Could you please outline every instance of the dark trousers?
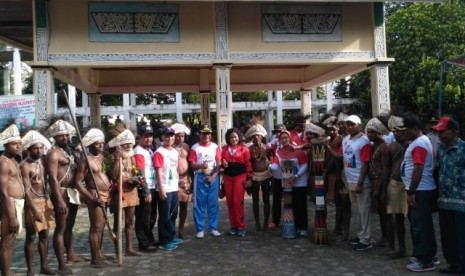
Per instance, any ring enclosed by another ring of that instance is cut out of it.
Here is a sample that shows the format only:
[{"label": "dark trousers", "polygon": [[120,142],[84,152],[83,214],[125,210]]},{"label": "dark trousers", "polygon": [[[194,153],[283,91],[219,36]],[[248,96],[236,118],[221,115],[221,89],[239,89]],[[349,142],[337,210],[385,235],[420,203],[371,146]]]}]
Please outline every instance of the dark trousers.
[{"label": "dark trousers", "polygon": [[168,197],[164,200],[158,199],[158,213],[159,211],[158,229],[159,241],[160,245],[164,245],[170,242],[174,239],[176,231],[175,226],[175,222],[177,217],[178,209],[178,191],[173,192],[169,192],[165,195]]},{"label": "dark trousers", "polygon": [[439,214],[441,241],[443,254],[445,259],[448,264],[458,267],[461,267],[461,272],[465,274],[465,212],[461,212],[449,210],[440,209]]},{"label": "dark trousers", "polygon": [[432,207],[434,206],[436,198],[435,190],[428,191],[417,191],[415,194],[415,199],[416,203],[415,206],[409,205],[409,214],[410,225],[413,247],[413,256],[417,258],[421,263],[425,264],[430,263],[437,252],[437,248],[432,215],[433,211]]},{"label": "dark trousers", "polygon": [[142,190],[138,190],[140,204],[136,206],[135,215],[135,231],[139,246],[140,249],[146,248],[150,245],[156,241],[153,234],[153,229],[155,225],[157,217],[157,212],[158,192],[154,189],[149,189],[152,199],[152,203],[146,203],[141,191]]},{"label": "dark trousers", "polygon": [[292,203],[294,215],[294,223],[297,230],[307,230],[308,228],[308,222],[307,199],[307,187],[293,187],[292,190]]},{"label": "dark trousers", "polygon": [[282,207],[281,204],[283,191],[282,184],[282,180],[280,179],[273,178],[272,185],[272,192],[273,196],[272,207],[272,222],[276,224],[279,224],[281,219],[281,211]]},{"label": "dark trousers", "polygon": [[351,204],[349,194],[345,194],[341,193],[339,189],[336,189],[334,198],[336,210],[335,219],[335,228],[334,232],[338,235],[343,235],[347,239],[349,236],[350,225],[351,213]]}]

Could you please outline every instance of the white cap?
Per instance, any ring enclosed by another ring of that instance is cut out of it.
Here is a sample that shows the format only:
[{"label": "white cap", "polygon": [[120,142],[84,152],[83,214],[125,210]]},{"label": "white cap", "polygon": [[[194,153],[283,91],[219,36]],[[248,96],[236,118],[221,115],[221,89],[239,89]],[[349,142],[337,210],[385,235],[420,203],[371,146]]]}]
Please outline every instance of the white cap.
[{"label": "white cap", "polygon": [[346,122],[349,121],[353,123],[361,125],[359,124],[361,124],[361,120],[360,117],[359,117],[356,115],[352,115],[348,116],[345,120]]}]

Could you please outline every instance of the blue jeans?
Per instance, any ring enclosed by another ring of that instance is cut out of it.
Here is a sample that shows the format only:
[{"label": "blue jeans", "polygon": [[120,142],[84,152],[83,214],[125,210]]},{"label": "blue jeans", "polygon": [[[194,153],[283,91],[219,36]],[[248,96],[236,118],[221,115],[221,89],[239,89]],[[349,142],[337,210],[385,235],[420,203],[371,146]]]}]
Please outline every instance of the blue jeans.
[{"label": "blue jeans", "polygon": [[168,197],[164,200],[158,199],[158,208],[159,214],[158,227],[159,241],[160,245],[164,245],[172,241],[175,237],[176,230],[175,227],[175,222],[177,217],[178,207],[178,191],[173,192],[169,192],[165,195]]},{"label": "blue jeans", "polygon": [[439,214],[441,241],[443,254],[448,264],[461,267],[462,272],[465,272],[465,212],[461,212],[457,211],[440,209]]},{"label": "blue jeans", "polygon": [[433,212],[432,208],[435,204],[436,196],[434,189],[429,191],[416,191],[415,196],[416,206],[410,205],[408,213],[413,246],[413,256],[417,258],[422,264],[427,264],[432,262],[432,258],[437,254],[437,246],[435,236],[433,220],[432,214]]}]

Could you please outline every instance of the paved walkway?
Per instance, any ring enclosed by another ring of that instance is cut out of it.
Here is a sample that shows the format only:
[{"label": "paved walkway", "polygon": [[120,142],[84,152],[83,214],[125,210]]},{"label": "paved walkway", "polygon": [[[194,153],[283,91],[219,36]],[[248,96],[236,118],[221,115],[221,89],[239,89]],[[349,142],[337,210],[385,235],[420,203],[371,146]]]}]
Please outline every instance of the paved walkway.
[{"label": "paved walkway", "polygon": [[[226,205],[223,199],[220,204],[220,229],[224,234],[220,237],[212,237],[207,233],[204,239],[196,239],[192,216],[188,217],[186,228],[187,240],[175,250],[170,252],[161,250],[138,257],[125,257],[122,268],[111,262],[110,267],[105,269],[90,268],[88,261],[71,265],[74,275],[204,275],[404,275],[409,273],[405,268],[408,258],[396,260],[389,260],[384,254],[387,249],[375,247],[362,252],[354,251],[348,243],[338,242],[330,235],[330,244],[326,246],[313,245],[310,238],[302,238],[287,240],[280,237],[280,233],[278,229],[266,232],[254,232],[251,198],[247,198],[245,202],[246,210],[246,221],[249,225],[246,236],[242,238],[227,236],[226,232],[229,228]],[[90,256],[88,238],[88,218],[86,209],[80,208],[74,232],[77,253],[89,260]],[[12,265],[12,272],[18,275],[24,275],[26,271],[25,259],[23,253],[24,231],[15,243],[15,252]],[[109,257],[114,258],[114,248],[105,229],[103,251]],[[329,234],[334,229],[334,206],[329,206],[328,218]],[[53,251],[50,232],[50,250],[48,258],[52,269],[58,267]],[[373,217],[373,238],[377,239],[381,236],[378,224],[378,216]],[[313,225],[314,204],[309,203],[309,211],[310,225]],[[438,255],[442,263],[440,267],[445,265],[440,249],[439,236],[437,232],[438,248]],[[38,253],[36,253],[35,264],[35,272],[39,272]],[[411,243],[409,233],[407,233],[408,240],[407,244],[408,252],[411,252]],[[423,275],[439,275],[437,271],[424,273]],[[188,214],[192,214],[191,203]],[[410,228],[406,219],[406,228]],[[438,222],[436,213],[434,221]],[[436,231],[440,228],[436,225]]]}]

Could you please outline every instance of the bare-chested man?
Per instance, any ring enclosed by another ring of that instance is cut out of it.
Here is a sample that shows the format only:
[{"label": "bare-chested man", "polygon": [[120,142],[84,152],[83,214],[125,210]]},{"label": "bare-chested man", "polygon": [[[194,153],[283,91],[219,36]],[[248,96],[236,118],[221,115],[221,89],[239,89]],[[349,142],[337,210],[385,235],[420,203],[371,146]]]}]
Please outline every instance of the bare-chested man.
[{"label": "bare-chested man", "polygon": [[5,150],[4,154],[0,156],[0,198],[1,230],[0,253],[0,269],[3,276],[10,276],[10,268],[13,251],[14,242],[18,233],[21,229],[22,213],[24,205],[24,188],[19,165],[15,158],[21,151],[21,138],[17,126],[13,124],[5,129],[0,135],[0,144],[4,145]]},{"label": "bare-chested man", "polygon": [[266,148],[266,146],[263,142],[264,137],[266,137],[267,133],[263,126],[256,124],[249,128],[245,134],[245,139],[252,139],[252,144],[249,148],[251,158],[252,176],[252,182],[251,191],[253,203],[253,213],[255,221],[255,229],[258,233],[262,228],[260,222],[259,200],[260,188],[262,192],[263,207],[264,211],[263,230],[265,232],[268,228],[268,222],[270,214],[270,202],[269,198],[271,190],[271,180],[272,174],[269,172],[268,167],[271,163],[273,156],[272,150]]},{"label": "bare-chested man", "polygon": [[62,120],[58,120],[47,129],[48,136],[53,138],[55,142],[51,150],[47,153],[45,161],[49,184],[51,189],[51,197],[55,212],[56,227],[53,238],[53,244],[58,263],[58,268],[57,272],[60,274],[72,274],[72,271],[66,265],[64,256],[66,248],[67,260],[69,263],[84,261],[81,257],[77,256],[74,250],[72,229],[74,225],[79,203],[79,196],[73,188],[73,182],[77,166],[75,152],[70,145],[70,135],[75,135],[75,128],[67,122]]},{"label": "bare-chested man", "polygon": [[379,214],[380,225],[382,238],[375,244],[382,247],[387,246],[393,247],[389,242],[387,235],[387,218],[386,207],[381,200],[382,184],[381,180],[383,171],[383,160],[386,155],[387,144],[382,137],[388,134],[389,132],[388,128],[376,117],[367,122],[366,129],[366,133],[368,138],[372,144],[372,153],[368,176],[372,184],[372,209]]},{"label": "bare-chested man", "polygon": [[179,207],[179,212],[178,237],[184,240],[184,227],[187,217],[188,202],[192,201],[192,183],[191,178],[189,172],[189,168],[188,155],[190,148],[187,143],[184,142],[186,135],[190,135],[190,129],[182,124],[177,123],[170,126],[175,132],[175,138],[173,146],[179,153],[178,165],[179,181],[179,189],[178,193]]},{"label": "bare-chested man", "polygon": [[[82,139],[82,144],[84,148],[88,148],[89,152],[87,156],[87,161],[85,156],[82,156],[79,163],[75,179],[75,187],[86,200],[90,222],[89,237],[89,241],[91,252],[91,266],[98,268],[104,268],[109,266],[105,261],[105,257],[101,251],[103,236],[106,220],[104,208],[109,198],[110,182],[104,170],[104,158],[103,154],[104,146],[104,135],[102,131],[96,128],[91,128]],[[83,180],[85,183],[85,189],[82,184]]]},{"label": "bare-chested man", "polygon": [[49,229],[55,226],[55,221],[53,207],[49,197],[48,190],[46,185],[44,163],[43,159],[45,149],[51,149],[51,143],[37,131],[31,130],[22,139],[22,148],[27,151],[29,155],[20,165],[22,175],[26,192],[25,197],[26,202],[25,207],[25,218],[26,238],[24,246],[27,268],[27,275],[34,275],[33,267],[34,253],[34,242],[37,232],[39,236],[38,250],[40,257],[40,274],[56,275],[54,271],[48,267],[47,261],[48,247],[48,237]]},{"label": "bare-chested man", "polygon": [[388,145],[383,165],[382,192],[382,198],[383,202],[386,206],[388,218],[387,221],[387,234],[390,244],[394,245],[397,238],[398,247],[389,257],[395,259],[404,257],[406,253],[405,228],[404,219],[408,212],[407,195],[404,184],[401,177],[401,164],[403,160],[405,151],[408,145],[408,142],[405,137],[404,132],[406,128],[403,123],[403,118],[394,116],[391,116],[389,120],[389,128],[394,132],[395,142]]},{"label": "bare-chested man", "polygon": [[[143,183],[143,181],[138,172],[134,155],[133,147],[135,143],[135,138],[133,134],[130,130],[125,130],[109,142],[109,147],[117,149],[112,153],[111,162],[110,176],[113,183],[118,183],[120,180],[120,174],[122,174],[122,187],[123,191],[121,208],[124,210],[126,245],[125,252],[126,256],[140,256],[141,254],[133,249],[133,238],[135,214],[135,206],[139,206],[139,200],[137,187]],[[117,197],[112,199],[112,204],[115,208],[114,216],[117,218],[119,214],[118,198],[119,194],[117,192],[112,195]],[[119,226],[115,218],[113,230],[116,234]],[[120,160],[121,158],[122,167],[120,167]],[[117,246],[116,241],[114,246]]]}]

